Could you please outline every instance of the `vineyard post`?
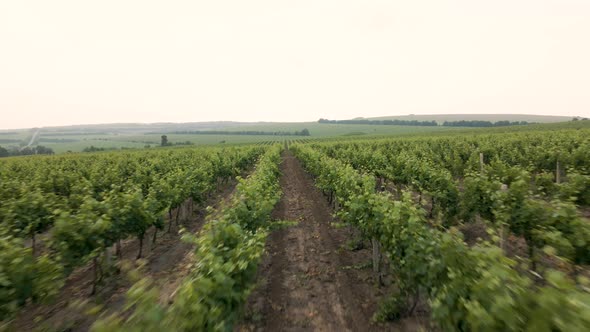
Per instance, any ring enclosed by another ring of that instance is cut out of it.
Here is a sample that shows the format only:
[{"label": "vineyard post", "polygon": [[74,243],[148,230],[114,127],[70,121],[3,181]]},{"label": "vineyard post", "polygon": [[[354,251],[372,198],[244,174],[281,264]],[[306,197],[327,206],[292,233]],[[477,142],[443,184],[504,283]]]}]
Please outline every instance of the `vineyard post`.
[{"label": "vineyard post", "polygon": [[192,213],[191,212],[191,207],[192,203],[191,202],[192,198],[190,197],[186,200],[185,211],[185,221],[189,219],[190,219]]},{"label": "vineyard post", "polygon": [[96,255],[92,260],[93,264],[92,262],[93,269],[92,267],[93,273],[93,277],[91,294],[89,295],[94,295],[96,294],[98,278],[98,270],[97,272],[98,262]]},{"label": "vineyard post", "polygon": [[143,242],[145,233],[142,233],[139,237],[139,251],[137,255],[136,259],[140,259],[142,256],[143,246]]},{"label": "vineyard post", "polygon": [[105,247],[104,252],[103,258],[104,257],[105,257],[105,261],[107,268],[110,268],[112,264],[112,256],[111,247]]},{"label": "vineyard post", "polygon": [[[505,248],[505,223],[503,219],[503,217],[500,221],[500,247],[503,252]],[[503,192],[507,192],[508,188],[509,187],[505,184],[502,184],[501,187],[501,191]]]},{"label": "vineyard post", "polygon": [[192,216],[193,212],[193,201],[192,197],[187,201],[186,208],[186,216],[187,220],[190,220]]},{"label": "vineyard post", "polygon": [[178,208],[178,215],[180,216],[177,216],[177,224],[176,224],[178,227],[178,222],[182,222],[185,216],[185,212],[184,209],[185,205],[184,203],[186,202],[181,202]]},{"label": "vineyard post", "polygon": [[560,163],[558,160],[556,163],[556,183],[559,184],[561,183],[561,170]]},{"label": "vineyard post", "polygon": [[154,225],[154,230],[152,242],[152,245],[155,245],[157,237],[158,228],[155,226]]},{"label": "vineyard post", "polygon": [[[484,171],[484,157],[483,153],[481,153],[479,154],[480,164],[480,173],[483,177]],[[479,223],[481,222],[481,216],[479,212],[478,212],[475,217],[476,217],[476,222]]]},{"label": "vineyard post", "polygon": [[34,257],[38,256],[36,254],[36,239],[35,232],[33,231],[31,236],[32,240],[32,253],[33,257]]},{"label": "vineyard post", "polygon": [[378,282],[381,283],[380,266],[381,255],[380,250],[380,244],[378,240],[374,237],[371,239],[372,245],[372,250],[373,270],[375,274],[377,274],[378,278]]},{"label": "vineyard post", "polygon": [[483,153],[481,153],[479,154],[480,164],[480,171],[483,176],[484,170],[484,157]]},{"label": "vineyard post", "polygon": [[118,259],[121,259],[122,257],[121,244],[121,240],[119,239],[117,239],[115,246],[116,246],[116,250],[115,253]]},{"label": "vineyard post", "polygon": [[185,203],[184,220],[185,222],[189,220],[191,216],[191,198],[189,198]]}]

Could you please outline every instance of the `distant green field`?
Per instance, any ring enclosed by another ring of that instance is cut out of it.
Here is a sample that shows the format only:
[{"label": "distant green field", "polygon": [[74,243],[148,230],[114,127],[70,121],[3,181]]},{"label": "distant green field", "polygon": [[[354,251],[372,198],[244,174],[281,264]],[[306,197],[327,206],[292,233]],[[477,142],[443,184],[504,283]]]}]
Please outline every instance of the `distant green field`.
[{"label": "distant green field", "polygon": [[232,130],[239,131],[243,130],[264,131],[288,131],[290,132],[299,131],[306,128],[310,131],[311,137],[315,138],[339,136],[360,135],[391,135],[408,134],[426,132],[433,132],[449,130],[449,128],[437,127],[411,126],[374,125],[337,124],[323,124],[315,122],[305,122],[301,123],[274,123],[250,125],[244,125],[233,127],[227,127],[226,130]]},{"label": "distant green field", "polygon": [[[278,141],[335,137],[397,135],[402,135],[453,130],[452,128],[399,126],[363,125],[320,124],[316,122],[309,122],[305,123],[259,123],[251,125],[238,125],[226,127],[218,130],[233,131],[295,132],[307,128],[312,136],[307,137],[299,136],[245,135],[229,135],[154,133],[122,132],[120,128],[109,132],[107,127],[104,132],[99,133],[91,131],[84,133],[78,127],[76,130],[50,131],[42,129],[36,143],[53,149],[55,153],[80,152],[84,149],[93,146],[97,148],[111,149],[152,147],[160,145],[162,134],[166,134],[171,144],[189,142],[197,146],[201,145],[232,144],[253,144]],[[29,129],[4,135],[0,135],[0,139],[13,140],[18,140],[26,145],[32,134]],[[20,143],[10,143],[17,147]]]},{"label": "distant green field", "polygon": [[7,130],[0,131],[0,146],[4,147],[13,148],[17,148],[28,144],[34,132],[30,130],[26,130],[15,130],[5,131]]},{"label": "distant green field", "polygon": [[[93,135],[90,137],[67,136],[68,139],[74,139],[79,138],[79,140],[74,142],[54,143],[48,143],[42,142],[39,144],[52,148],[56,153],[73,152],[79,152],[88,147],[93,146],[99,148],[111,149],[132,148],[143,148],[148,146],[152,147],[159,146],[161,141],[161,135],[105,135],[101,136]],[[283,141],[292,137],[270,136],[254,136],[232,135],[185,135],[167,134],[169,143],[174,144],[188,141],[197,146],[202,145],[231,144],[251,144],[275,141]]]},{"label": "distant green field", "polygon": [[95,140],[82,141],[62,143],[41,143],[41,145],[51,148],[55,153],[76,152],[82,152],[86,148],[93,146],[99,148],[110,149],[133,148],[144,148],[146,144],[127,142],[107,141]]},{"label": "distant green field", "polygon": [[[450,127],[451,130],[409,133],[402,136],[405,138],[433,137],[450,137],[459,135],[470,136],[496,134],[508,134],[518,132],[530,133],[539,132],[549,132],[567,129],[574,130],[590,129],[590,120],[585,121],[574,121],[555,123],[544,123],[519,126],[512,126],[485,128],[471,127],[473,128],[459,127]],[[320,138],[323,141],[338,141],[382,139],[387,139],[388,135],[363,135],[359,136],[353,135],[336,136]]]},{"label": "distant green field", "polygon": [[[166,134],[168,141],[172,144],[188,141],[196,145],[234,144],[242,144],[257,143],[271,141],[282,141],[290,137],[263,135],[209,135],[193,134],[195,135],[187,134]],[[139,141],[154,145],[159,145],[161,141],[161,134],[147,134],[143,135],[137,135],[125,137],[123,136],[119,136],[113,139],[115,140],[120,141]]]},{"label": "distant green field", "polygon": [[[238,144],[261,144],[266,142],[326,139],[348,139],[393,136],[399,136],[453,134],[500,132],[508,132],[524,130],[550,130],[562,128],[574,128],[590,126],[590,121],[569,121],[561,123],[541,124],[522,126],[487,128],[438,127],[420,126],[367,125],[345,124],[327,124],[315,122],[289,123],[278,123],[232,124],[207,130],[240,131],[284,132],[293,132],[308,129],[311,136],[240,135],[194,134],[174,134],[175,131],[184,131],[199,130],[203,128],[185,128],[177,124],[161,125],[157,129],[144,125],[122,127],[115,125],[111,128],[105,125],[101,125],[97,128],[80,126],[42,129],[35,144],[52,148],[56,153],[75,152],[80,152],[89,147],[93,146],[98,148],[111,149],[155,147],[160,145],[162,134],[166,134],[171,144],[190,142],[195,146],[223,144],[229,145]],[[26,130],[0,131],[0,146],[18,148],[28,144],[35,130]],[[521,118],[497,118],[501,120],[521,121]],[[525,121],[532,121],[531,115],[526,117]],[[465,115],[460,119],[469,119]]]}]

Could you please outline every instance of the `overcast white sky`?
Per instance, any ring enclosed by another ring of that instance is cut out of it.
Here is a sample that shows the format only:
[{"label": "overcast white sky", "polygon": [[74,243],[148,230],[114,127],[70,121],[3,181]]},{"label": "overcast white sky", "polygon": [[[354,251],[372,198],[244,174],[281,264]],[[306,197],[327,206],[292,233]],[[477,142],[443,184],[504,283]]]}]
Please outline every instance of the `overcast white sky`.
[{"label": "overcast white sky", "polygon": [[0,0],[0,129],[85,123],[234,120],[243,121],[314,121],[321,117],[333,119],[403,114],[468,113],[521,113],[590,116],[590,0],[357,0],[217,0],[213,1],[83,0]]}]

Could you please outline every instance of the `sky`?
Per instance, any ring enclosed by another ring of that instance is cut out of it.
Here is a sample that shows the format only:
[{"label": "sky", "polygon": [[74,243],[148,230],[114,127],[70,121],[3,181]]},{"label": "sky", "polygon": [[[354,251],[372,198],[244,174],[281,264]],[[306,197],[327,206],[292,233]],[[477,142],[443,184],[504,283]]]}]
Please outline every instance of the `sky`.
[{"label": "sky", "polygon": [[590,0],[357,0],[242,0],[190,1],[110,0],[95,1],[73,0],[0,0],[0,128],[7,129],[59,125],[128,122],[183,122],[224,120],[247,121],[315,121],[320,118],[336,119],[411,114],[484,113],[511,113],[590,116]]}]

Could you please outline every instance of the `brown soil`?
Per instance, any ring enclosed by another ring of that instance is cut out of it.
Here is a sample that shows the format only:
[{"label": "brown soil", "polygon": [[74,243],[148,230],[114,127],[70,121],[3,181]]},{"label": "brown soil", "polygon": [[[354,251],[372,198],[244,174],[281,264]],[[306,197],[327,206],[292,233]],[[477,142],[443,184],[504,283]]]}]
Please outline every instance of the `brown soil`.
[{"label": "brown soil", "polygon": [[[110,276],[99,286],[97,294],[90,296],[93,272],[90,265],[77,270],[67,279],[64,287],[54,302],[46,305],[30,305],[22,309],[9,327],[9,331],[87,331],[95,320],[97,316],[86,314],[87,310],[98,305],[104,308],[96,314],[104,314],[113,313],[121,310],[125,304],[125,293],[132,284],[124,273],[115,274]],[[170,296],[178,286],[183,277],[187,275],[193,246],[182,241],[178,232],[180,227],[173,225],[171,233],[166,233],[168,223],[167,221],[164,230],[159,232],[156,244],[152,245],[153,230],[149,232],[144,240],[143,261],[146,264],[142,267],[143,275],[155,280],[161,291],[163,297]],[[237,182],[231,181],[221,187],[205,204],[217,207],[225,203],[230,198]],[[180,225],[192,232],[197,232],[205,222],[205,209],[195,206],[195,210],[192,216],[187,216],[186,220]],[[134,262],[139,249],[139,241],[135,239],[128,239],[122,245],[123,260]],[[75,303],[84,302],[82,306]]]},{"label": "brown soil", "polygon": [[459,231],[463,234],[465,243],[470,246],[472,246],[481,241],[487,241],[491,240],[491,238],[487,231],[487,225],[482,221],[473,221],[466,223],[462,224],[458,227]]},{"label": "brown soil", "polygon": [[416,331],[427,324],[427,319],[414,317],[393,323],[375,324],[371,320],[380,303],[390,291],[391,287],[379,287],[371,266],[371,250],[367,248],[353,251],[346,248],[348,242],[355,237],[350,228],[334,227],[331,207],[314,185],[311,177],[305,173],[297,159],[287,150],[281,165],[283,197],[273,212],[273,217],[278,220],[298,221],[297,225],[276,230],[267,239],[267,254],[260,267],[257,287],[248,301],[244,320],[235,330],[244,331]]}]

